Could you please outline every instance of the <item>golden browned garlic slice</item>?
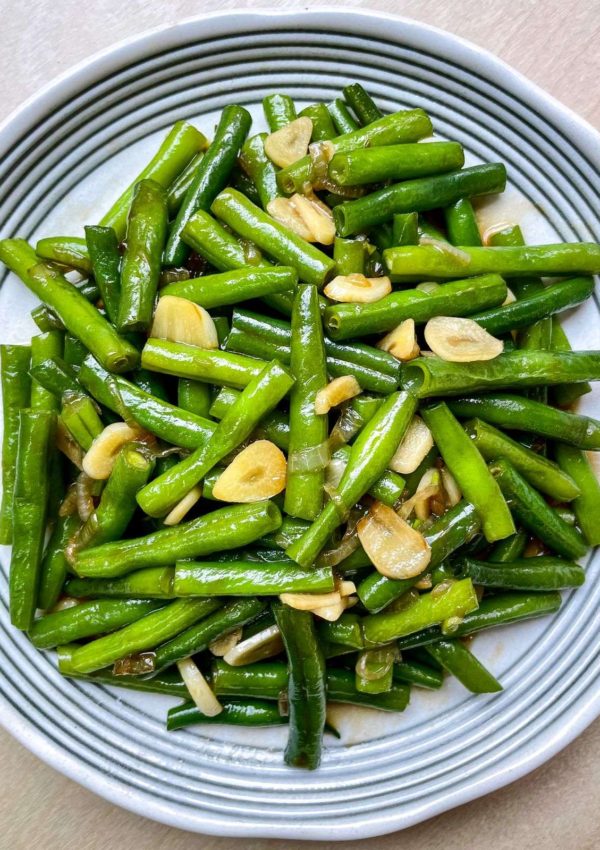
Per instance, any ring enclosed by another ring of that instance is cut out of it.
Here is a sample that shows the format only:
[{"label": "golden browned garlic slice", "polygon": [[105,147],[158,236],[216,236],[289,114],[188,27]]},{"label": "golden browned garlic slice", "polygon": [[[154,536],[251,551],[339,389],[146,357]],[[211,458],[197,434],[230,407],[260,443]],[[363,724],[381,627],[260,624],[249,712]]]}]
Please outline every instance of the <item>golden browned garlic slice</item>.
[{"label": "golden browned garlic slice", "polygon": [[306,610],[315,612],[319,609],[340,603],[341,596],[338,590],[324,593],[298,593],[290,592],[279,594],[280,601],[289,606],[298,610]]},{"label": "golden browned garlic slice", "polygon": [[259,440],[250,444],[237,455],[218,478],[213,488],[214,499],[236,503],[253,502],[271,498],[285,489],[287,469],[285,456],[278,447],[268,440]]},{"label": "golden browned garlic slice", "polygon": [[181,676],[187,687],[192,699],[200,711],[206,716],[215,716],[221,713],[223,709],[211,688],[203,675],[195,663],[191,658],[186,658],[176,662]]},{"label": "golden browned garlic slice", "polygon": [[269,134],[265,140],[264,149],[267,156],[273,163],[283,168],[292,164],[307,154],[313,130],[313,125],[311,119],[305,116],[301,116],[283,127]]},{"label": "golden browned garlic slice", "polygon": [[273,624],[237,644],[223,656],[224,661],[231,666],[242,666],[271,657],[280,653],[284,648],[280,631],[277,625]]},{"label": "golden browned garlic slice", "polygon": [[359,538],[367,555],[380,573],[388,578],[401,579],[411,578],[423,572],[428,565],[431,557],[431,550],[423,535],[414,529],[391,508],[379,502],[375,502],[366,516],[360,520],[357,527]]},{"label": "golden browned garlic slice", "polygon": [[401,474],[408,474],[415,471],[433,446],[434,441],[429,429],[420,416],[414,416],[403,438],[387,466],[392,470]]},{"label": "golden browned garlic slice", "polygon": [[491,335],[473,320],[466,318],[438,316],[428,321],[424,331],[425,338],[431,350],[441,359],[452,362],[470,362],[491,360],[500,355],[504,347],[502,342]]},{"label": "golden browned garlic slice", "polygon": [[94,440],[90,448],[84,457],[82,463],[83,471],[91,478],[98,480],[104,480],[109,477],[120,449],[126,444],[139,438],[142,432],[129,426],[124,422],[118,422],[106,426],[103,430]]},{"label": "golden browned garlic slice", "polygon": [[313,610],[312,613],[324,620],[331,622],[336,622],[344,612],[358,602],[357,597],[343,597],[337,602],[328,606],[323,606]]},{"label": "golden browned garlic slice", "polygon": [[391,283],[389,277],[367,278],[364,274],[339,275],[332,279],[324,288],[324,294],[332,300],[344,303],[371,303],[380,300],[392,291]]},{"label": "golden browned garlic slice", "polygon": [[406,362],[419,356],[420,350],[416,340],[415,323],[413,319],[406,319],[384,337],[377,343],[377,347],[389,353],[402,362]]},{"label": "golden browned garlic slice", "polygon": [[242,637],[242,628],[240,627],[228,633],[220,636],[212,640],[209,644],[209,649],[212,654],[217,657],[223,657],[236,647]]},{"label": "golden browned garlic slice", "polygon": [[333,243],[335,236],[335,226],[332,214],[328,207],[312,194],[307,195],[295,194],[288,198],[279,197],[270,201],[267,206],[267,212],[275,219],[302,238],[309,242],[315,242],[328,245]]},{"label": "golden browned garlic slice", "polygon": [[331,408],[337,406],[361,393],[361,389],[360,385],[354,376],[347,375],[335,378],[325,387],[317,392],[315,399],[315,412],[318,414],[327,414]]},{"label": "golden browned garlic slice", "polygon": [[195,346],[206,349],[218,349],[218,338],[214,321],[208,312],[202,307],[186,299],[175,296],[165,295],[158,300],[150,333],[150,337],[168,340]]},{"label": "golden browned garlic slice", "polygon": [[200,486],[195,486],[174,506],[164,520],[164,525],[169,526],[173,526],[179,524],[189,511],[198,501],[202,494],[202,490]]}]

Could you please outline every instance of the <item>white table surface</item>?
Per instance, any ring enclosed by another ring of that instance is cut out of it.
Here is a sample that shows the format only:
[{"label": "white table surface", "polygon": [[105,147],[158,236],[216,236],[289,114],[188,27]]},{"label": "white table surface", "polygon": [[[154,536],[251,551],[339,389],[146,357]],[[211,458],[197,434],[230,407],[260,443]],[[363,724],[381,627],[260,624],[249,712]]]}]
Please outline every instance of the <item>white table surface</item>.
[{"label": "white table surface", "polygon": [[[558,756],[525,778],[493,794],[442,815],[402,833],[360,842],[366,850],[525,850],[596,850],[600,845],[600,724],[599,720]],[[331,0],[330,5],[382,10],[421,20],[467,38],[498,55],[596,126],[600,126],[600,0],[575,0],[565,3],[548,0],[404,0],[351,0],[344,4]],[[107,803],[47,767],[0,730],[0,850],[130,850],[281,850],[309,845],[294,841],[222,839],[193,835],[146,820]],[[0,119],[54,77],[86,57],[128,36],[207,11],[270,7],[297,9],[299,4],[225,0],[217,5],[197,0],[93,0],[84,4],[70,0],[2,0],[0,7]],[[356,847],[356,844],[314,843],[315,850]]]}]

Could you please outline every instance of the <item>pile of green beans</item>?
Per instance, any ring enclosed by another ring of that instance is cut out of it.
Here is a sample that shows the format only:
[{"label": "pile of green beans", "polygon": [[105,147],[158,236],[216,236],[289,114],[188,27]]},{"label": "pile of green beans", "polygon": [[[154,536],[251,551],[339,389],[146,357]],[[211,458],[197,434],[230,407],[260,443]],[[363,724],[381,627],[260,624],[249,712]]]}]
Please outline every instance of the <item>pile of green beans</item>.
[{"label": "pile of green beans", "polygon": [[[34,246],[17,236],[0,240],[0,260],[41,302],[31,313],[40,333],[23,344],[0,344],[3,427],[0,544],[12,546],[9,581],[11,622],[41,650],[57,650],[59,671],[66,676],[178,698],[165,721],[170,731],[201,723],[287,727],[286,765],[314,770],[321,762],[329,702],[389,712],[406,711],[412,687],[438,691],[449,674],[483,700],[502,690],[502,681],[476,657],[477,646],[462,640],[486,629],[552,614],[587,577],[579,562],[600,542],[600,488],[589,453],[600,451],[600,422],[572,408],[600,377],[600,351],[572,350],[559,316],[590,299],[600,267],[600,244],[526,245],[517,222],[481,234],[476,198],[504,191],[507,175],[502,162],[465,167],[464,146],[449,138],[422,144],[436,129],[422,108],[385,114],[360,83],[351,83],[336,99],[299,108],[288,94],[275,91],[263,100],[264,122],[251,131],[252,115],[240,104],[225,107],[210,139],[186,121],[177,121],[146,166],[93,222],[74,222],[84,235],[44,235]],[[446,316],[445,346],[436,336]]]}]

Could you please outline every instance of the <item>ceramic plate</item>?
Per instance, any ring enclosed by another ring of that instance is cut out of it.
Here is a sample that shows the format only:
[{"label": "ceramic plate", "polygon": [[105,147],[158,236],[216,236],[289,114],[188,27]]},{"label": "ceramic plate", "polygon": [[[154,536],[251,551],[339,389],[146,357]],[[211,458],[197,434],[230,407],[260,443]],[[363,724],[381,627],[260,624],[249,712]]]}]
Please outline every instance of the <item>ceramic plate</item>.
[{"label": "ceramic plate", "polygon": [[[174,826],[206,833],[330,840],[366,837],[400,829],[493,790],[527,773],[557,752],[600,713],[599,557],[589,564],[586,589],[566,597],[560,615],[480,636],[476,652],[505,684],[501,694],[473,698],[451,679],[440,693],[415,692],[410,707],[400,717],[347,710],[340,719],[343,741],[328,740],[321,769],[312,773],[287,769],[281,761],[286,730],[255,732],[214,727],[207,731],[165,732],[164,719],[171,699],[142,696],[60,678],[53,656],[39,653],[8,624],[6,579],[8,551],[2,551],[0,665],[1,721],[15,737],[55,768],[118,805]],[[361,80],[385,110],[422,106],[431,113],[438,134],[461,141],[471,162],[501,160],[508,166],[511,185],[504,198],[480,209],[483,224],[504,219],[521,220],[528,241],[600,239],[599,137],[591,128],[495,58],[450,35],[410,21],[375,15],[334,10],[298,13],[234,13],[193,20],[128,41],[70,72],[20,109],[0,130],[0,234],[33,237],[63,233],[80,234],[82,224],[96,221],[146,160],[171,123],[185,117],[209,132],[218,113],[227,103],[238,102],[252,110],[260,127],[260,99],[271,91],[287,91],[301,104],[333,98],[348,81]],[[7,278],[0,292],[1,339],[10,342],[25,342],[35,329],[28,315],[35,301],[16,280]],[[597,301],[566,321],[578,348],[600,348]]]}]

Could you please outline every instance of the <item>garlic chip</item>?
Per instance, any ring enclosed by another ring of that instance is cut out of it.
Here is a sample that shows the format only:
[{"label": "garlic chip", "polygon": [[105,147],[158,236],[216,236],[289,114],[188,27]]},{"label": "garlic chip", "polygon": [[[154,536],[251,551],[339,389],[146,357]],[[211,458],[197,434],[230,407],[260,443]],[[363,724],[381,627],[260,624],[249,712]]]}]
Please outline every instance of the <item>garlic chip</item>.
[{"label": "garlic chip", "polygon": [[214,499],[235,503],[255,502],[271,498],[285,489],[287,469],[286,459],[280,449],[268,440],[258,440],[250,444],[237,455],[218,478],[213,488]]},{"label": "garlic chip", "polygon": [[409,474],[415,471],[433,446],[434,442],[429,428],[419,416],[414,416],[405,434],[388,465],[390,469],[400,474]]},{"label": "garlic chip", "polygon": [[334,378],[328,385],[317,392],[315,400],[315,412],[318,414],[327,414],[331,408],[337,406],[361,393],[361,389],[360,385],[354,376],[347,375]]},{"label": "garlic chip", "polygon": [[264,149],[267,157],[278,166],[283,168],[291,165],[307,154],[313,130],[313,125],[310,118],[302,116],[270,134],[265,138]]},{"label": "garlic chip", "polygon": [[406,362],[419,356],[420,350],[416,340],[415,323],[413,319],[407,319],[402,322],[385,336],[377,343],[377,347],[389,353],[402,362]]},{"label": "garlic chip", "polygon": [[150,333],[150,337],[191,345],[206,349],[218,349],[218,338],[215,324],[209,313],[202,307],[186,299],[175,296],[165,295],[158,300]]},{"label": "garlic chip", "polygon": [[431,350],[441,359],[451,362],[468,362],[485,361],[493,359],[502,353],[504,346],[502,341],[492,336],[473,320],[466,318],[439,316],[428,321],[425,327],[424,336]]},{"label": "garlic chip", "polygon": [[362,274],[355,273],[347,275],[339,275],[332,279],[324,288],[324,294],[332,300],[344,303],[371,303],[380,300],[392,291],[391,282],[389,277],[368,278]]},{"label": "garlic chip", "polygon": [[118,454],[121,448],[126,444],[140,438],[142,432],[129,426],[124,422],[118,422],[106,426],[103,430],[93,441],[88,451],[83,458],[82,465],[84,473],[95,480],[105,480],[110,476]]},{"label": "garlic chip", "polygon": [[357,528],[359,538],[368,557],[381,574],[392,579],[405,579],[415,577],[424,571],[430,562],[431,552],[429,545],[421,533],[414,529],[391,508],[379,502],[375,502],[366,516],[359,521]]}]

